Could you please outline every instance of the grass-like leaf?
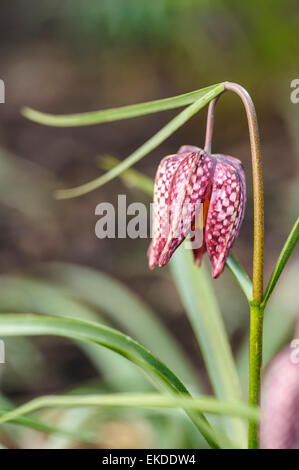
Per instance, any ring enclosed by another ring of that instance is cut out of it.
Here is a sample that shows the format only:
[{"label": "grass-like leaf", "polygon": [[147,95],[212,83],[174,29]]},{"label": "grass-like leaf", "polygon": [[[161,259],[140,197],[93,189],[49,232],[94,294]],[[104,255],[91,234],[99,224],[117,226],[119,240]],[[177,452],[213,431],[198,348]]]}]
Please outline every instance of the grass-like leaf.
[{"label": "grass-like leaf", "polygon": [[223,92],[223,85],[215,85],[203,94],[193,103],[182,111],[159,131],[142,145],[135,151],[118,165],[107,172],[103,175],[85,184],[73,188],[61,190],[57,190],[55,194],[58,199],[64,199],[77,197],[90,192],[100,187],[113,179],[132,166],[157,147],[185,123],[195,114],[215,97]]},{"label": "grass-like leaf", "polygon": [[241,265],[233,254],[231,253],[228,258],[226,262],[226,264],[238,283],[246,297],[249,303],[252,299],[252,283],[244,268]]},{"label": "grass-like leaf", "polygon": [[[229,342],[218,305],[209,276],[203,264],[199,269],[195,267],[192,254],[192,250],[182,247],[173,255],[170,265],[174,280],[189,319],[200,347],[211,382],[217,397],[222,400],[240,401],[242,396],[241,387],[232,354]],[[228,425],[231,437],[235,441],[239,441],[241,445],[246,446],[246,430],[244,424],[237,420],[229,420]]]},{"label": "grass-like leaf", "polygon": [[163,408],[182,408],[190,410],[205,412],[213,414],[236,416],[247,419],[252,419],[259,422],[259,410],[242,403],[220,401],[208,396],[192,397],[170,397],[159,394],[141,394],[131,393],[129,394],[118,394],[74,395],[46,396],[37,398],[32,400],[27,403],[7,412],[0,417],[0,424],[13,420],[19,419],[22,416],[42,408],[49,407],[87,407],[91,406],[102,407]]},{"label": "grass-like leaf", "polygon": [[274,289],[285,266],[299,239],[299,217],[293,227],[283,247],[275,267],[273,271],[270,279],[264,296],[263,305],[265,306],[269,300],[270,296]]},{"label": "grass-like leaf", "polygon": [[127,332],[134,338],[152,351],[167,364],[188,384],[193,385],[195,372],[180,346],[168,331],[158,317],[146,303],[138,297],[136,293],[114,278],[102,272],[90,268],[64,263],[52,263],[46,267],[45,272],[56,282],[61,286],[68,289],[73,296],[105,312],[110,320],[123,331]]},{"label": "grass-like leaf", "polygon": [[37,123],[57,127],[65,127],[84,126],[97,124],[136,117],[154,113],[185,106],[193,103],[207,94],[214,91],[215,87],[221,87],[223,92],[223,87],[220,85],[214,85],[195,91],[173,97],[120,107],[109,109],[70,115],[55,115],[43,113],[27,107],[23,108],[22,113],[25,117]]},{"label": "grass-like leaf", "polygon": [[[102,314],[97,310],[79,300],[78,296],[74,297],[74,293],[43,280],[18,276],[10,276],[4,275],[0,277],[0,312],[29,312],[73,318],[77,318],[82,320],[97,321],[103,322]],[[116,357],[109,349],[99,348],[94,344],[83,342],[77,342],[77,343],[102,376],[104,381],[120,391],[139,391],[143,390],[148,391],[150,385],[143,374],[131,363],[120,357]],[[16,338],[17,342],[26,340],[26,338]],[[117,304],[117,298],[115,298],[115,308],[119,308],[119,304]],[[28,375],[26,365],[24,375]],[[13,356],[12,354],[11,360],[13,363]],[[14,362],[18,363],[17,358]],[[15,340],[13,337],[9,340]],[[142,304],[140,308],[142,311]]]},{"label": "grass-like leaf", "polygon": [[53,426],[38,420],[30,417],[21,416],[26,413],[17,413],[14,417],[7,419],[3,419],[12,413],[14,413],[22,407],[18,407],[13,410],[8,410],[0,409],[0,425],[3,418],[2,424],[8,422],[21,426],[37,430],[48,434],[52,434],[68,438],[72,440],[88,443],[92,443],[96,442],[96,435],[92,433],[84,431],[75,431],[67,430]]},{"label": "grass-like leaf", "polygon": [[[43,268],[43,272],[47,274],[58,286],[48,281],[12,276],[0,276],[0,311],[22,312],[31,311],[51,315],[66,316],[79,319],[104,322],[99,315],[98,310],[104,313],[108,321],[116,322],[118,327],[146,346],[165,362],[189,385],[195,385],[195,372],[180,346],[148,305],[143,301],[130,289],[112,277],[93,269],[72,264],[52,263]],[[110,377],[113,372],[113,358],[109,360],[108,355],[112,356],[109,351],[99,350],[93,346],[81,343],[85,351],[92,360],[99,370],[106,372]],[[128,363],[124,367],[124,361],[120,361],[123,374],[130,368],[140,376],[140,382],[143,376]],[[196,386],[194,390],[200,391]],[[16,297],[15,292],[20,293]]]},{"label": "grass-like leaf", "polygon": [[[0,317],[0,337],[11,336],[52,335],[61,336],[75,340],[84,341],[91,343],[100,345],[112,350],[126,358],[141,368],[153,381],[159,387],[171,394],[180,395],[190,395],[187,389],[178,377],[161,361],[145,348],[131,338],[114,329],[92,322],[71,319],[29,314],[2,314]],[[200,412],[187,411],[189,416],[210,445],[211,447],[218,448],[220,444],[215,436],[215,433],[204,416]]]}]

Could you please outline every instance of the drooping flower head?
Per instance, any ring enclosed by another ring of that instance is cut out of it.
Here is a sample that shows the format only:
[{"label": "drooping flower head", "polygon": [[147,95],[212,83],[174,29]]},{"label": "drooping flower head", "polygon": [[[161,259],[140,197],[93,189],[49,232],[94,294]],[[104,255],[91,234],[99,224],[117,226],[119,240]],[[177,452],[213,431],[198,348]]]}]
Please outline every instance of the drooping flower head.
[{"label": "drooping flower head", "polygon": [[230,250],[238,234],[244,215],[246,200],[246,189],[244,172],[240,161],[230,156],[218,154],[212,156],[196,146],[182,146],[176,154],[165,157],[161,162],[156,173],[154,192],[153,236],[148,252],[149,264],[150,269],[167,264],[172,255],[189,233],[194,234],[199,229],[202,234],[202,244],[193,248],[195,263],[199,265],[204,252],[207,251],[213,267],[213,277],[217,278],[223,269]]}]

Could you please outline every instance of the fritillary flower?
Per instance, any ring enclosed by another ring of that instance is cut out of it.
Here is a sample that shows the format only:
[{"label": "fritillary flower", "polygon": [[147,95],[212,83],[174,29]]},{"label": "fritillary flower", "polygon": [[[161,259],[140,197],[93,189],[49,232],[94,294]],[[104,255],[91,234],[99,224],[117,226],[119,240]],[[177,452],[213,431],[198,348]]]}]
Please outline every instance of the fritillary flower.
[{"label": "fritillary flower", "polygon": [[230,156],[218,154],[212,155],[195,146],[182,146],[176,154],[165,157],[161,162],[156,173],[154,192],[153,237],[148,251],[149,265],[150,269],[167,264],[173,253],[188,235],[193,234],[199,229],[202,233],[202,244],[193,249],[195,262],[198,266],[206,250],[213,266],[213,278],[218,277],[224,268],[230,250],[239,232],[244,215],[246,200],[246,190],[245,177],[241,162],[237,159]]}]

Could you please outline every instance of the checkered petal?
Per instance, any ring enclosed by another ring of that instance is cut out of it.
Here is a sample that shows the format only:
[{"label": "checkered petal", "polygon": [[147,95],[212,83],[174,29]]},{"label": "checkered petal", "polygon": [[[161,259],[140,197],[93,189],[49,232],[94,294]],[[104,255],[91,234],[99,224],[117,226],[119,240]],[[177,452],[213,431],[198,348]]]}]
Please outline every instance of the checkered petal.
[{"label": "checkered petal", "polygon": [[198,147],[189,145],[184,145],[180,147],[177,153],[179,154],[186,153],[196,152],[200,152],[202,150]]},{"label": "checkered petal", "polygon": [[201,246],[194,236],[190,239],[197,242],[193,247],[195,264],[200,265],[203,254],[207,251],[213,265],[213,277],[217,278],[223,269],[230,250],[238,234],[244,215],[246,200],[246,188],[244,171],[240,161],[233,157],[219,154],[213,156],[194,146],[181,146],[177,154],[164,158],[160,164],[156,175],[154,193],[154,206],[153,239],[148,251],[149,265],[151,269],[157,265],[162,266],[168,263],[169,259],[188,234],[193,235],[201,231],[202,235]]},{"label": "checkered petal", "polygon": [[[154,210],[153,239],[148,252],[149,262],[150,269],[157,265],[162,266],[166,264],[176,249],[182,242],[191,230],[192,225],[194,225],[198,205],[203,203],[210,195],[212,184],[212,177],[215,165],[215,159],[202,150],[192,146],[184,146],[179,149],[178,154],[168,157],[162,161],[158,169],[155,181],[154,198]],[[163,190],[165,185],[167,191]],[[161,196],[161,189],[164,196]],[[170,167],[171,171],[166,170]]]},{"label": "checkered petal", "polygon": [[200,152],[192,152],[190,153],[182,153],[183,157],[175,173],[171,182],[169,194],[169,220],[170,222],[169,231],[166,243],[160,255],[159,261],[159,265],[162,266],[166,264],[174,252],[185,238],[191,229],[192,214],[194,213],[192,202],[190,199],[191,186],[193,177],[196,171],[200,157]]},{"label": "checkered petal", "polygon": [[232,157],[218,154],[214,156],[216,162],[216,166],[213,178],[212,194],[208,211],[205,232],[205,236],[207,251],[212,263],[213,271],[213,277],[217,278],[223,269],[230,250],[238,234],[244,215],[246,200],[246,189],[244,172],[241,163],[236,159]]},{"label": "checkered petal", "polygon": [[182,155],[172,155],[164,157],[160,163],[156,174],[154,188],[153,226],[152,241],[149,247],[148,252],[149,265],[150,269],[153,269],[155,265],[159,264],[159,257],[166,243],[169,231],[169,193],[172,179],[183,157]]}]

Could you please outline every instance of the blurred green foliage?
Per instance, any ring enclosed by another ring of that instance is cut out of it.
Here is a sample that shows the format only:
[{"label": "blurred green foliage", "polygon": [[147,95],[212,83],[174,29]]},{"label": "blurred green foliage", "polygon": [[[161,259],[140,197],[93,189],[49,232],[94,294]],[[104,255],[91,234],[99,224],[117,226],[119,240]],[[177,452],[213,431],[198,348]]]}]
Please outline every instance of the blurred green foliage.
[{"label": "blurred green foliage", "polygon": [[[192,35],[198,40],[194,43],[190,43],[190,48],[199,47],[203,50],[207,43],[210,50],[217,46],[217,54],[221,38],[222,47],[228,45],[233,49],[238,49],[245,53],[248,48],[256,49],[261,57],[270,59],[279,53],[286,57],[291,56],[297,44],[298,10],[298,4],[295,0],[278,1],[274,2],[270,0],[245,2],[240,2],[236,0],[216,0],[212,2],[205,0],[162,0],[149,2],[145,0],[97,0],[80,0],[74,1],[68,0],[62,3],[58,2],[55,7],[51,6],[52,10],[77,32],[85,36],[113,39],[118,43],[122,40],[151,39],[159,43],[163,39],[175,43],[181,33],[188,37]],[[199,39],[205,39],[204,44]],[[250,41],[247,34],[251,36]]]},{"label": "blurred green foliage", "polygon": [[[230,72],[235,73],[241,68],[244,75],[250,78],[261,73],[284,73],[298,62],[298,49],[299,5],[295,0],[260,1],[240,2],[236,0],[215,0],[211,2],[207,0],[130,0],[53,0],[41,3],[31,0],[25,3],[17,0],[19,10],[24,20],[20,26],[20,36],[27,27],[27,35],[34,35],[41,30],[49,31],[56,36],[85,47],[87,42],[97,50],[105,49],[107,45],[120,48],[129,46],[134,49],[143,48],[144,53],[151,51],[157,54],[167,54],[170,58],[176,55],[177,67],[184,69],[190,60],[194,61],[194,67],[199,66],[202,75],[207,78],[216,67],[219,74]],[[270,78],[264,76],[265,81]]]}]

